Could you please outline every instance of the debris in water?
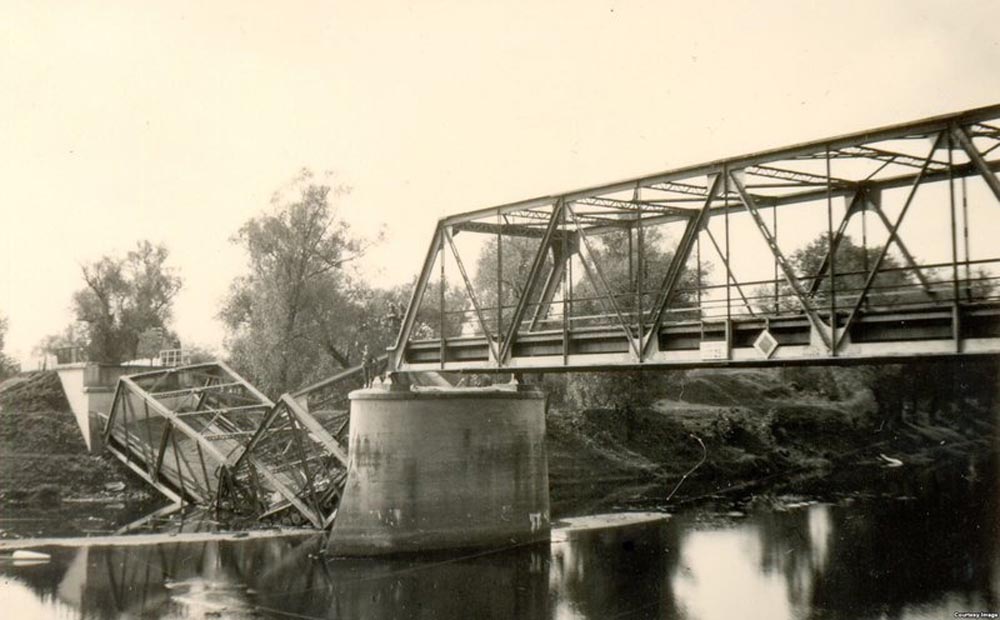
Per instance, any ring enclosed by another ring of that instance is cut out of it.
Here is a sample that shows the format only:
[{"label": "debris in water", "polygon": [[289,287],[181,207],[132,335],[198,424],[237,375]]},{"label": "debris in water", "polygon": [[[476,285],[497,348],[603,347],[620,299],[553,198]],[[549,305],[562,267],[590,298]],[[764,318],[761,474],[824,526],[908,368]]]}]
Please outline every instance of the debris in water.
[{"label": "debris in water", "polygon": [[27,550],[15,550],[12,555],[12,558],[16,560],[20,559],[23,560],[48,560],[52,558],[49,554]]},{"label": "debris in water", "polygon": [[10,557],[13,561],[15,566],[20,565],[30,565],[46,563],[51,560],[51,556],[49,554],[26,550],[15,550]]},{"label": "debris in water", "polygon": [[884,466],[890,468],[901,467],[904,463],[899,459],[887,456],[883,453],[880,453],[879,456],[884,462]]}]

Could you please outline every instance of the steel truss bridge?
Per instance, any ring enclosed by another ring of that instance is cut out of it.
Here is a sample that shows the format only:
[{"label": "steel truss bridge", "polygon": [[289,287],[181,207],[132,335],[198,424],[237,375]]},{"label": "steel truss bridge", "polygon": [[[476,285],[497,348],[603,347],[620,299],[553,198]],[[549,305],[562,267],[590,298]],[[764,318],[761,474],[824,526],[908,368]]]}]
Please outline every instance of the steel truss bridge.
[{"label": "steel truss bridge", "polygon": [[[580,190],[453,215],[439,220],[389,360],[395,371],[435,370],[476,372],[865,362],[909,358],[1000,353],[1000,179],[1000,105],[996,105],[702,164]],[[812,261],[800,251],[814,239]],[[989,240],[971,250],[970,237]]]}]

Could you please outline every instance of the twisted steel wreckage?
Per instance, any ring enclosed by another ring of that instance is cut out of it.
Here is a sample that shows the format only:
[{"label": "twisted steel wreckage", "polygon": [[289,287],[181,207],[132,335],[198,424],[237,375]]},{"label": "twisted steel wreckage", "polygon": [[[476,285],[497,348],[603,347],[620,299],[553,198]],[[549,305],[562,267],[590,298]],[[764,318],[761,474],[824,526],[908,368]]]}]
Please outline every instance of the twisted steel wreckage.
[{"label": "twisted steel wreckage", "polygon": [[[970,257],[966,180],[985,200],[1000,206],[1000,109],[997,105],[709,163],[591,188],[445,217],[438,224],[398,336],[385,364],[390,373],[444,371],[477,372],[820,363],[1000,353],[1000,300],[994,280],[1000,256]],[[329,527],[334,519],[349,465],[347,391],[362,385],[362,368],[354,368],[273,402],[221,362],[146,372],[120,379],[104,435],[109,450],[167,497],[249,516]],[[827,256],[815,273],[797,274],[778,238],[778,211],[796,204],[813,210],[827,237]],[[945,225],[936,241],[950,246],[948,261],[921,265],[904,242],[901,227],[920,187],[933,184],[947,188],[918,210],[938,210]],[[730,222],[743,223],[773,260],[773,279],[741,281],[729,245]],[[836,251],[851,225],[869,214],[884,231],[885,243],[865,253],[864,270],[848,274],[836,265]],[[490,293],[477,289],[462,260],[458,234],[495,240],[493,308],[482,302]],[[599,248],[604,235],[616,235],[612,243],[627,244],[628,282],[610,281]],[[661,272],[649,278],[650,230],[661,226],[670,231],[660,239],[677,239]],[[530,267],[513,274],[503,252],[514,239],[532,244]],[[724,265],[723,283],[702,281],[702,245]],[[444,295],[449,272],[468,295],[458,306]],[[839,223],[834,219],[833,199],[845,200]],[[889,271],[907,273],[885,285]],[[885,261],[893,246],[900,258]]]},{"label": "twisted steel wreckage", "polygon": [[104,433],[105,447],[137,474],[174,502],[211,506],[219,512],[251,518],[326,527],[332,522],[346,476],[348,415],[344,390],[362,386],[362,368],[353,368],[293,394],[284,394],[274,403],[222,362],[154,370],[120,378]]}]

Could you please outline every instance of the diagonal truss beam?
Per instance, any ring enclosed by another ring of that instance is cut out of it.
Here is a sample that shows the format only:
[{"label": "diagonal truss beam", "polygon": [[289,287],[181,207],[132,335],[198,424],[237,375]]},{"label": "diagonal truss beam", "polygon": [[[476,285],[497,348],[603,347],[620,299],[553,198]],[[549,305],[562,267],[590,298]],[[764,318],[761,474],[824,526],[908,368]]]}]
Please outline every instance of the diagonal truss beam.
[{"label": "diagonal truss beam", "polygon": [[498,352],[492,335],[485,319],[470,279],[465,268],[464,263],[457,248],[451,231],[448,227],[444,227],[444,234],[457,265],[462,278],[469,298],[472,303],[477,320],[487,339],[492,355],[495,360],[499,360]]},{"label": "diagonal truss beam", "polygon": [[[528,304],[537,283],[550,244],[560,221],[560,215],[565,206],[565,201],[560,197],[552,209],[548,224],[544,235],[535,254],[525,287],[520,296],[505,338],[501,347],[498,363],[502,365],[509,355]],[[498,295],[498,313],[501,313],[501,301]]]},{"label": "diagonal truss beam", "polygon": [[719,192],[721,181],[721,175],[712,175],[703,205],[694,217],[690,218],[680,241],[675,251],[660,289],[660,296],[655,309],[649,332],[641,335],[643,339],[640,349],[640,361],[648,352],[663,322],[667,307],[679,282],[695,241],[707,222],[713,200]]},{"label": "diagonal truss beam", "polygon": [[[931,287],[929,282],[921,269],[900,236],[896,236],[894,240],[896,246],[900,251],[904,258],[905,263],[914,273],[921,285],[925,293],[932,297],[938,296]],[[872,210],[879,218],[888,232],[891,228],[892,224],[882,208],[877,204],[872,204]]]},{"label": "diagonal truss beam", "polygon": [[1000,180],[980,154],[972,141],[965,128],[956,125],[951,127],[951,133],[961,146],[968,156],[993,193],[999,202],[1000,200]]},{"label": "diagonal truss beam", "polygon": [[575,225],[582,241],[582,248],[594,264],[594,268],[597,278],[596,282],[586,259],[581,254],[581,260],[588,278],[594,288],[598,290],[598,281],[603,291],[598,293],[598,297],[607,312],[607,306],[603,300],[608,300],[620,326],[628,341],[631,349],[638,359],[640,355],[628,326],[621,311],[614,294],[607,281],[591,247],[573,207],[569,205],[567,210]]},{"label": "diagonal truss beam", "polygon": [[814,297],[819,290],[822,282],[830,268],[833,259],[845,234],[848,225],[854,214],[866,208],[869,202],[866,188],[859,188],[855,193],[847,209],[844,214],[820,265],[812,279],[808,291],[809,297]]},{"label": "diagonal truss beam", "polygon": [[895,222],[889,230],[889,236],[867,277],[862,290],[849,313],[842,332],[836,341],[835,348],[839,346],[848,333],[850,328],[866,298],[881,266],[892,244],[897,237],[899,228],[906,215],[920,185],[933,160],[933,156],[941,143],[946,132],[942,131],[936,135],[932,146],[923,166],[914,180],[901,210]]},{"label": "diagonal truss beam", "polygon": [[416,284],[414,288],[398,335],[390,355],[390,369],[399,368],[403,359],[405,344],[409,341],[424,294],[431,276],[431,272],[439,249],[444,224],[440,223],[435,228],[433,240],[429,248]]},{"label": "diagonal truss beam", "polygon": [[563,256],[562,245],[553,243],[551,248],[553,260],[553,267],[547,274],[538,305],[533,313],[529,327],[529,331],[535,331],[538,325],[547,315],[555,295],[563,280],[566,270],[566,263],[572,256]]},{"label": "diagonal truss beam", "polygon": [[705,231],[718,256],[726,268],[727,276],[728,281],[734,285],[744,305],[751,316],[754,316],[754,312],[739,282],[735,277],[732,271],[729,260],[724,254],[714,235],[707,226]]},{"label": "diagonal truss beam", "polygon": [[[827,330],[832,328],[828,328],[820,318],[817,311],[808,298],[791,266],[779,248],[776,240],[767,228],[754,201],[736,175],[730,172],[728,176],[738,193],[745,208],[750,214],[758,229],[766,242],[783,273],[787,282],[798,300],[813,327],[820,336],[830,352],[834,350],[833,341]],[[831,316],[831,326],[835,324]]]}]

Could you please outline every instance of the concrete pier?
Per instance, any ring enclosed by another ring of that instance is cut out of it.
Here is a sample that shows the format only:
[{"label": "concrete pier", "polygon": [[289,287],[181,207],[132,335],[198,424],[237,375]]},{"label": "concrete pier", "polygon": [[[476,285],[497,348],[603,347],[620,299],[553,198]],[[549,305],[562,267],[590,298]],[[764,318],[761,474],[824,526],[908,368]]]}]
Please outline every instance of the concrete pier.
[{"label": "concrete pier", "polygon": [[550,531],[547,463],[545,451],[544,395],[540,391],[503,388],[435,388],[400,391],[376,388],[351,392],[350,453],[347,482],[331,534],[328,551],[335,555],[374,555],[442,549],[502,546],[548,540]]}]

